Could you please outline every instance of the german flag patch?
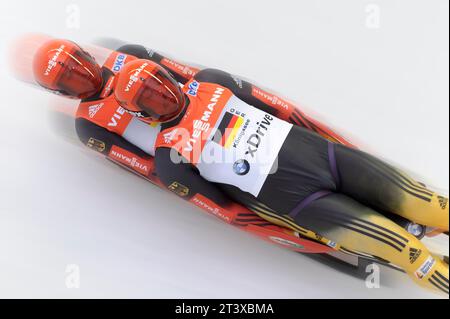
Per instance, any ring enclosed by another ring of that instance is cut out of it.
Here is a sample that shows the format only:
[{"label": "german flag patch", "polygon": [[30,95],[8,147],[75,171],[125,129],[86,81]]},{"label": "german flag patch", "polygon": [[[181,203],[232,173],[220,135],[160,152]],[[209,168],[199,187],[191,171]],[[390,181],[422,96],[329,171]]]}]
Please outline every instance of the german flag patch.
[{"label": "german flag patch", "polygon": [[226,112],[216,131],[212,141],[220,145],[226,149],[230,148],[245,120],[240,116],[233,114],[229,112]]}]

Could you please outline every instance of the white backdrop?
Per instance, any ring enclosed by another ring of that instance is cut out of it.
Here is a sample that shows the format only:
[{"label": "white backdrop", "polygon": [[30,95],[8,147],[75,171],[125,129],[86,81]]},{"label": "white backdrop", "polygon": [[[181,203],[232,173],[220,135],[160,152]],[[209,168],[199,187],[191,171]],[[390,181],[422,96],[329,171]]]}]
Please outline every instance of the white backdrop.
[{"label": "white backdrop", "polygon": [[[449,97],[448,0],[404,0],[226,1],[203,0],[199,1],[24,1],[5,1],[0,12],[0,41],[3,66],[0,70],[0,108],[2,119],[0,131],[0,297],[116,297],[159,298],[168,297],[303,298],[310,297],[411,298],[436,296],[415,286],[403,275],[386,270],[381,272],[382,288],[367,289],[365,283],[307,258],[270,245],[226,225],[107,162],[58,136],[51,127],[46,107],[51,99],[49,95],[21,84],[7,74],[4,57],[6,45],[14,36],[23,32],[38,31],[83,42],[106,36],[119,38],[167,52],[182,59],[224,69],[257,81],[315,110],[336,126],[349,132],[382,156],[420,174],[439,188],[448,189],[449,170]],[[80,288],[70,288],[72,269],[74,264],[80,272]]]}]

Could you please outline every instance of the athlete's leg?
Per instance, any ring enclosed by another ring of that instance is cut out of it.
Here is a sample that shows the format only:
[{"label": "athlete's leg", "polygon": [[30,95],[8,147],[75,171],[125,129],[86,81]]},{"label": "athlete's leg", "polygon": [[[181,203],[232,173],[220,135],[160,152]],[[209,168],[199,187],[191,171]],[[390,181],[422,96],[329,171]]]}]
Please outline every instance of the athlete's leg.
[{"label": "athlete's leg", "polygon": [[394,213],[420,224],[439,228],[448,231],[449,227],[449,217],[448,198],[435,193],[413,179],[398,169],[366,153],[336,144],[330,144],[329,151],[333,163],[333,152],[335,157],[337,177],[340,181],[340,191],[363,203],[381,210]]},{"label": "athlete's leg", "polygon": [[342,194],[334,193],[312,202],[293,217],[295,222],[299,225],[338,243],[345,248],[378,257],[388,261],[402,268],[419,284],[426,287],[438,289],[448,294],[448,285],[449,272],[448,265],[437,257],[434,257],[420,241],[405,230],[387,218],[372,209],[361,204],[353,199]]}]

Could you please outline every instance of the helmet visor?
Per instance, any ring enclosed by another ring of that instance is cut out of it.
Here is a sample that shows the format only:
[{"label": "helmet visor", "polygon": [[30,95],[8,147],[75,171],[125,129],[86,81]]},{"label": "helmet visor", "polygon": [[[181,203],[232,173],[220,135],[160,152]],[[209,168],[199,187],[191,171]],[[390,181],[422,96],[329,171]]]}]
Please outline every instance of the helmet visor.
[{"label": "helmet visor", "polygon": [[184,106],[184,96],[177,82],[168,74],[162,70],[156,69],[156,73],[151,72],[147,72],[148,75],[137,93],[135,105],[155,121],[162,122],[168,121],[176,117],[182,110]]},{"label": "helmet visor", "polygon": [[101,69],[92,57],[84,51],[77,50],[72,53],[68,53],[68,58],[63,61],[59,62],[62,69],[56,83],[58,91],[62,94],[82,99],[93,95],[98,92],[102,84],[102,80]]}]

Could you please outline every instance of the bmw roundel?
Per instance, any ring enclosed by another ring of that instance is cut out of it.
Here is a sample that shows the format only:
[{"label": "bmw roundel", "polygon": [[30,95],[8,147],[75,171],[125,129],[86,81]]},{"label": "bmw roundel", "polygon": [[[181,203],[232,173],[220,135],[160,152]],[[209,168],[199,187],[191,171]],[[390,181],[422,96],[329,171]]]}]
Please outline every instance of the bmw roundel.
[{"label": "bmw roundel", "polygon": [[233,166],[233,169],[236,174],[242,176],[248,174],[248,173],[250,170],[250,165],[248,161],[243,159],[236,161]]}]

